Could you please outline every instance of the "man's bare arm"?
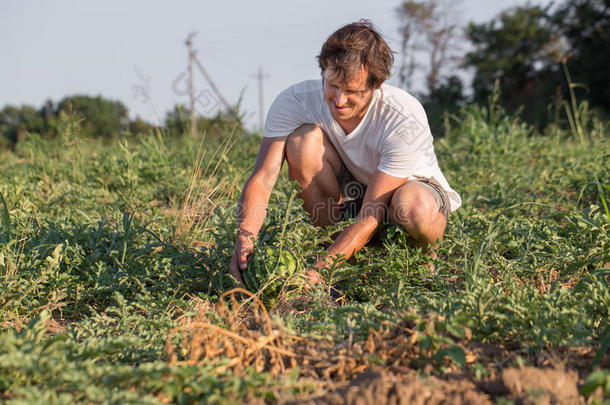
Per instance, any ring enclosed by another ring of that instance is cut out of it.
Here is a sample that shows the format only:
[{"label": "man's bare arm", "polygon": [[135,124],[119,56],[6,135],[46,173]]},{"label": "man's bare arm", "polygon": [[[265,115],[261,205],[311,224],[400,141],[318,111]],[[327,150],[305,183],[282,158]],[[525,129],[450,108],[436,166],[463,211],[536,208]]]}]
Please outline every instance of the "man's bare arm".
[{"label": "man's bare arm", "polygon": [[329,248],[329,257],[322,258],[316,262],[315,267],[323,267],[327,266],[334,256],[342,255],[347,259],[364,246],[372,236],[383,219],[384,214],[390,204],[393,193],[400,186],[405,183],[406,179],[392,176],[383,173],[377,170],[371,179],[367,188],[363,201],[363,205],[359,213],[356,218],[357,222],[346,228]]},{"label": "man's bare arm", "polygon": [[252,238],[256,238],[265,218],[270,195],[279,175],[284,159],[284,150],[287,137],[278,137],[274,138],[263,138],[252,173],[245,184],[238,204],[237,221],[239,228],[235,243],[235,248],[230,267],[231,274],[243,285],[240,269],[245,270],[247,266],[247,258],[252,252],[253,245]]}]

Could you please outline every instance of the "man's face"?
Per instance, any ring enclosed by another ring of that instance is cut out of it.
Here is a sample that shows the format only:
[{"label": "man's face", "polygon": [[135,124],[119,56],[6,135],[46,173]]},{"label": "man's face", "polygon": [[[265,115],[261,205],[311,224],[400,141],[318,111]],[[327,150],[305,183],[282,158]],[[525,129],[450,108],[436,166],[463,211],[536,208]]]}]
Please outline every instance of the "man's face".
[{"label": "man's face", "polygon": [[324,98],[330,109],[333,116],[338,123],[345,123],[353,120],[358,122],[365,114],[372,97],[374,91],[367,86],[368,71],[362,66],[356,74],[342,82],[340,82],[336,76],[336,72],[331,68],[326,68],[323,75],[324,79]]}]

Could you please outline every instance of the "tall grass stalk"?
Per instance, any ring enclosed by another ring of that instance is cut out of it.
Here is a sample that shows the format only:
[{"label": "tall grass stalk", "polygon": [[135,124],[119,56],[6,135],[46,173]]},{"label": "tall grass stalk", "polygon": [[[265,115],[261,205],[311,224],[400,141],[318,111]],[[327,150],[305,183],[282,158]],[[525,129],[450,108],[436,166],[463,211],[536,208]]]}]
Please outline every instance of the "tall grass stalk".
[{"label": "tall grass stalk", "polygon": [[179,209],[177,214],[174,233],[174,241],[186,246],[191,246],[197,243],[201,243],[208,228],[209,221],[223,194],[231,190],[237,180],[236,178],[229,184],[225,181],[216,179],[223,162],[227,160],[227,155],[236,141],[235,134],[235,128],[229,136],[224,139],[207,160],[207,165],[202,169],[208,151],[204,146],[206,134],[202,135],[195,161],[190,178],[190,182],[184,200]]},{"label": "tall grass stalk", "polygon": [[566,102],[563,103],[566,113],[573,135],[583,142],[586,140],[583,128],[580,110],[580,106],[577,101],[575,92],[575,88],[580,87],[585,87],[581,84],[573,82],[567,66],[565,58],[561,63],[568,86],[570,97],[570,105]]},{"label": "tall grass stalk", "polygon": [[[596,176],[596,183],[598,191],[602,204],[603,205],[608,222],[610,225],[610,210],[608,206],[608,203],[605,197],[604,189],[610,190],[610,185],[601,184]],[[604,253],[607,242],[602,247],[602,257],[608,258],[608,254]],[[602,227],[600,225],[600,228],[606,237],[606,242],[610,240],[608,233],[604,232]]]},{"label": "tall grass stalk", "polygon": [[2,204],[2,214],[0,217],[2,220],[2,224],[6,239],[7,242],[11,240],[11,223],[10,216],[7,203],[2,193],[0,191],[0,201]]},{"label": "tall grass stalk", "polygon": [[598,178],[596,176],[596,183],[599,195],[602,203],[605,210],[605,212],[609,222],[610,222],[610,210],[604,194],[604,188],[608,190],[610,190],[610,185],[603,185],[600,183]]}]

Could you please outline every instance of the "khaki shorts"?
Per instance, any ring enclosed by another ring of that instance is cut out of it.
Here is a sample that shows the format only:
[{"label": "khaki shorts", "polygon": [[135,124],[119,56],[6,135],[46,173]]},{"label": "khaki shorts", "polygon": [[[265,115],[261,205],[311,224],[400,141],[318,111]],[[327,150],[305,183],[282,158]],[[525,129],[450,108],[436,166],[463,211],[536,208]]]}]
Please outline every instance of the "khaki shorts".
[{"label": "khaki shorts", "polygon": [[[356,180],[343,163],[337,178],[342,194],[342,203],[343,219],[354,218],[361,209],[364,195],[366,191],[366,186]],[[409,180],[404,184],[413,184],[422,187],[433,196],[441,213],[448,219],[450,212],[450,202],[446,193],[439,184],[432,180],[424,179]]]}]

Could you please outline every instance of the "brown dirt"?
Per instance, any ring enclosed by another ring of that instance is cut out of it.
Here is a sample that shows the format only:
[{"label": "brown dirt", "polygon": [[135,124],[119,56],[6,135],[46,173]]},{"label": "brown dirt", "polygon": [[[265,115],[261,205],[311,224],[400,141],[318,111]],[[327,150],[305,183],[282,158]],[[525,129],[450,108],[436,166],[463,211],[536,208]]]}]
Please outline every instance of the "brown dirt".
[{"label": "brown dirt", "polygon": [[477,387],[471,382],[464,379],[453,381],[445,381],[435,377],[419,378],[413,373],[402,375],[388,372],[378,367],[371,367],[350,382],[348,386],[330,392],[323,396],[313,399],[307,399],[294,402],[298,404],[342,404],[359,405],[372,404],[381,405],[385,404],[392,405],[410,404],[415,405],[457,404],[470,404],[483,405],[492,403],[486,394],[477,391]]},{"label": "brown dirt", "polygon": [[415,373],[401,374],[392,373],[377,366],[373,366],[349,382],[347,386],[332,390],[320,396],[301,399],[293,402],[297,404],[338,404],[361,405],[369,404],[378,405],[421,404],[488,404],[495,403],[497,398],[501,397],[513,403],[527,405],[574,404],[585,403],[585,399],[579,396],[578,387],[578,374],[574,371],[542,369],[531,367],[504,369],[498,379],[494,380],[495,392],[490,392],[490,381],[487,385],[478,383],[470,379],[464,374],[452,374],[440,376],[418,377]]},{"label": "brown dirt", "polygon": [[579,395],[577,386],[578,380],[577,372],[571,371],[548,369],[539,369],[531,367],[525,367],[520,369],[512,368],[504,369],[501,374],[501,378],[504,386],[508,392],[508,396],[523,404],[577,404],[579,401]]},{"label": "brown dirt", "polygon": [[54,334],[60,333],[64,333],[67,328],[67,323],[64,321],[58,321],[52,318],[51,318],[46,321],[46,328],[49,333]]},{"label": "brown dirt", "polygon": [[[520,348],[470,342],[468,329],[465,338],[459,344],[466,354],[466,367],[462,370],[447,359],[434,360],[431,349],[421,350],[419,342],[421,335],[409,319],[391,327],[382,325],[378,330],[371,329],[367,340],[360,342],[336,342],[326,339],[302,338],[288,332],[270,318],[262,304],[254,297],[249,305],[237,303],[233,295],[238,292],[249,295],[244,289],[225,294],[215,306],[206,301],[197,301],[198,314],[194,317],[185,317],[180,320],[181,325],[169,334],[166,347],[172,363],[218,363],[217,372],[229,371],[236,375],[244,375],[248,366],[259,372],[267,372],[280,381],[297,369],[299,380],[288,388],[269,387],[281,403],[344,404],[486,404],[504,398],[516,404],[570,404],[585,403],[585,398],[579,396],[578,387],[588,375],[588,367],[595,354],[594,348],[563,348],[530,355]],[[607,369],[610,365],[610,355],[605,355],[599,365]],[[259,403],[254,396],[242,399],[249,404]],[[483,373],[474,373],[477,367],[483,367]],[[437,350],[446,347],[441,343]]]}]

